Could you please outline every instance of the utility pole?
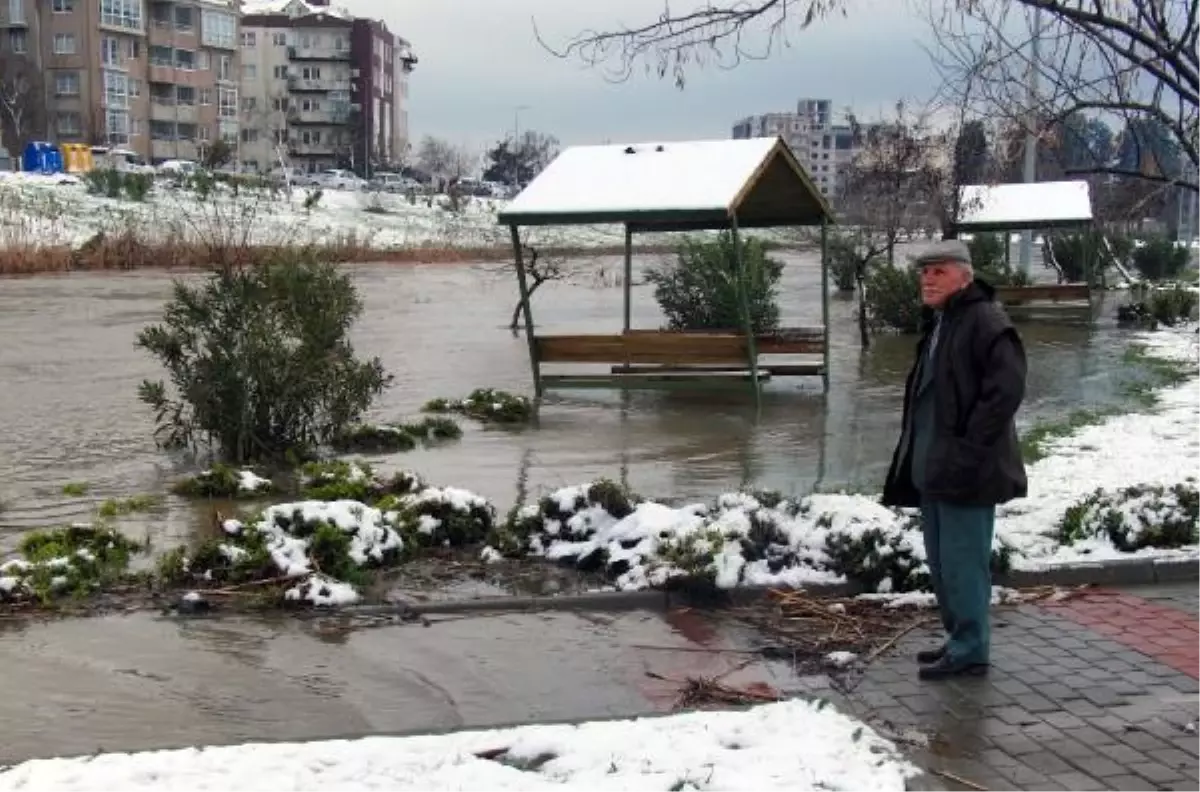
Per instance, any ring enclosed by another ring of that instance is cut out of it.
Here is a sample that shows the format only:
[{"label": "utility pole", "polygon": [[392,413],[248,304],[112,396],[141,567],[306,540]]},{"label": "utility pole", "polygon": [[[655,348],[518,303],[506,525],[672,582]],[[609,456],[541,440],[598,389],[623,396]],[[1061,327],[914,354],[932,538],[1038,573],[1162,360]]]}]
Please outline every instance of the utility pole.
[{"label": "utility pole", "polygon": [[529,105],[519,105],[514,108],[513,140],[512,155],[513,164],[512,173],[512,185],[514,189],[519,188],[519,157],[520,113],[524,110],[530,109]]},{"label": "utility pole", "polygon": [[[1037,143],[1037,131],[1039,124],[1037,108],[1038,97],[1039,57],[1041,29],[1041,9],[1033,8],[1029,71],[1027,81],[1028,109],[1026,122],[1027,126],[1024,149],[1023,178],[1024,183],[1036,183]],[[1027,275],[1031,273],[1033,241],[1033,230],[1023,230],[1019,250],[1019,266],[1021,271]]]}]

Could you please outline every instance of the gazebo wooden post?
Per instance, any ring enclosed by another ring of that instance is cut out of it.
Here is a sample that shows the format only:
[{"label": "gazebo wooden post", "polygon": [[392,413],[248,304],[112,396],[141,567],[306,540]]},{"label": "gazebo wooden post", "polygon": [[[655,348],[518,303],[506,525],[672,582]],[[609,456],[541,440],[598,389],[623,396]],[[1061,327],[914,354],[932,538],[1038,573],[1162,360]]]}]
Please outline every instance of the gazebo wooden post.
[{"label": "gazebo wooden post", "polygon": [[623,286],[624,303],[623,328],[627,334],[631,329],[631,294],[633,246],[633,232],[630,224],[626,222],[624,241],[624,263]]},{"label": "gazebo wooden post", "polygon": [[534,328],[527,277],[520,238],[519,227],[515,224],[511,224],[510,231],[514,254],[514,258],[517,274],[521,306],[524,322],[536,397],[541,397],[543,392]]},{"label": "gazebo wooden post", "polygon": [[823,390],[828,394],[830,382],[830,294],[829,271],[828,238],[828,217],[822,217],[820,237],[821,251],[822,322],[823,342],[822,347],[823,361],[822,370]]},{"label": "gazebo wooden post", "polygon": [[746,268],[741,243],[736,213],[731,213],[729,225],[734,252],[739,299],[742,316],[743,330],[746,337],[747,356],[756,406],[761,408],[761,385],[759,378],[755,332],[751,316],[746,276]]}]

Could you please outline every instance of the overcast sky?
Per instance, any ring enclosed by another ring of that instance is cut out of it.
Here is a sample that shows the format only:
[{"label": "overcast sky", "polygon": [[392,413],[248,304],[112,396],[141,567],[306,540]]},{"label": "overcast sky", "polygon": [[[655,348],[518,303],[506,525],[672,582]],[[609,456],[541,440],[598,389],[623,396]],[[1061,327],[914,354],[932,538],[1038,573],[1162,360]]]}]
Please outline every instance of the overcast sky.
[{"label": "overcast sky", "polygon": [[[686,88],[680,92],[670,80],[639,74],[624,84],[611,84],[600,71],[553,57],[534,38],[533,19],[547,41],[563,42],[583,29],[650,22],[663,10],[662,0],[605,0],[593,3],[568,0],[334,0],[357,14],[384,19],[390,29],[409,40],[420,61],[411,79],[410,132],[414,141],[427,133],[479,149],[512,131],[516,106],[527,105],[520,113],[520,126],[552,134],[565,143],[728,137],[733,121],[748,115],[793,109],[798,97],[831,98],[837,108],[852,106],[857,113],[872,117],[891,107],[898,98],[928,99],[935,85],[933,72],[919,42],[925,34],[925,22],[905,0],[849,0],[849,17],[823,20],[808,30],[790,34],[790,45],[765,62],[747,62],[732,72],[711,68],[691,72]],[[675,11],[700,4],[699,0],[673,0]]]}]

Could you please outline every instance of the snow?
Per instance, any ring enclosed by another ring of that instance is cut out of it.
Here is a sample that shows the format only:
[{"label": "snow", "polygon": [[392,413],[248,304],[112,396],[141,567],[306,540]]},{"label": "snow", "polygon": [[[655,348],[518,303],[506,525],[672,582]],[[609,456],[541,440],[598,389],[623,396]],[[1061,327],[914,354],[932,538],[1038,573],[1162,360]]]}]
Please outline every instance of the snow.
[{"label": "snow", "polygon": [[258,492],[260,489],[269,490],[273,483],[268,479],[259,476],[248,470],[242,470],[238,472],[238,486],[240,491],[248,493]]},{"label": "snow", "polygon": [[[596,503],[588,503],[589,484],[565,487],[547,496],[560,514],[547,518],[529,539],[530,554],[584,566],[600,558],[618,589],[634,590],[660,585],[675,576],[708,571],[719,588],[750,585],[800,587],[816,583],[844,583],[847,562],[855,564],[855,574],[876,573],[875,593],[887,596],[921,586],[928,571],[920,525],[913,510],[895,510],[882,506],[876,497],[854,494],[818,494],[770,505],[745,492],[721,495],[714,506],[691,504],[677,508],[650,501],[634,504],[632,513],[619,520]],[[1062,545],[1055,534],[1066,510],[1101,488],[1114,492],[1133,485],[1172,486],[1196,477],[1200,446],[1200,397],[1195,380],[1161,391],[1154,411],[1117,416],[1047,444],[1048,456],[1028,466],[1029,496],[998,508],[993,550],[1012,549],[1012,565],[1020,570],[1134,557],[1199,557],[1200,547],[1144,548],[1131,552],[1120,551],[1106,536]],[[1132,340],[1160,357],[1197,363],[1197,336],[1195,326],[1134,335]],[[929,594],[900,594],[890,604],[928,604]],[[838,545],[857,547],[863,551],[839,560]],[[521,518],[537,517],[536,508],[520,510]]]},{"label": "snow", "polygon": [[824,658],[827,663],[835,668],[845,668],[854,662],[858,656],[856,653],[842,650],[827,653]]},{"label": "snow", "polygon": [[957,224],[961,227],[996,225],[1021,228],[1024,224],[1031,228],[1053,223],[1075,222],[1084,223],[1090,222],[1093,216],[1088,182],[1081,180],[1020,184],[984,185],[966,185],[961,188],[961,218]]},{"label": "snow", "polygon": [[501,212],[500,222],[519,222],[522,216],[545,214],[561,215],[603,213],[616,215],[646,212],[680,210],[729,211],[740,192],[779,143],[777,137],[751,139],[650,143],[625,145],[576,146],[567,148]]},{"label": "snow", "polygon": [[292,14],[293,17],[310,14],[321,14],[346,19],[352,19],[353,15],[345,8],[338,6],[323,6],[301,0],[244,0],[241,9],[243,15],[285,14],[292,10],[300,12]]},{"label": "snow", "polygon": [[413,737],[373,737],[305,743],[254,744],[27,761],[0,775],[0,789],[78,790],[119,789],[129,792],[164,789],[219,790],[258,788],[277,790],[478,790],[575,788],[593,790],[666,789],[779,790],[902,790],[919,771],[872,729],[820,702],[790,700],[737,711],[696,712],[632,720],[587,722],[576,725],[539,725]]},{"label": "snow", "polygon": [[[510,243],[507,231],[497,224],[497,213],[505,201],[473,197],[464,200],[457,211],[449,209],[447,196],[418,196],[411,204],[405,195],[325,189],[319,202],[309,210],[303,208],[307,190],[297,188],[290,193],[243,188],[236,198],[222,187],[203,203],[193,192],[158,182],[143,202],[89,195],[80,179],[73,176],[0,171],[0,247],[80,245],[102,230],[111,235],[130,229],[147,241],[226,239],[268,245],[286,243],[325,245],[351,244],[380,250],[478,248],[507,247]],[[590,247],[623,245],[623,228],[612,224],[558,229],[542,229],[529,238],[544,245]],[[384,213],[368,211],[377,205]]]},{"label": "snow", "polygon": [[380,510],[352,500],[306,501],[276,505],[265,510],[258,527],[268,535],[268,550],[284,575],[299,574],[309,571],[310,567],[306,554],[308,544],[306,540],[297,538],[278,526],[281,518],[285,521],[301,520],[305,523],[324,522],[352,535],[348,553],[355,563],[362,565],[383,560],[385,552],[402,550],[404,542]]},{"label": "snow", "polygon": [[287,590],[284,595],[286,601],[307,602],[318,607],[334,607],[355,604],[361,597],[352,585],[321,574],[314,574],[301,583]]}]

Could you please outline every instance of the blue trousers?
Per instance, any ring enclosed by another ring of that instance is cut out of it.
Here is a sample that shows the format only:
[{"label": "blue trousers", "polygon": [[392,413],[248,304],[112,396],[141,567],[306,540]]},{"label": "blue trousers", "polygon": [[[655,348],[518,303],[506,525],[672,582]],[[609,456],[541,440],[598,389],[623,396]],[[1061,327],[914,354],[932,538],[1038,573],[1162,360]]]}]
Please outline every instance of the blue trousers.
[{"label": "blue trousers", "polygon": [[995,506],[966,506],[940,501],[923,501],[921,508],[923,535],[930,572],[943,626],[948,637],[945,645],[948,659],[954,663],[989,663],[990,626],[989,617],[991,590],[990,554],[994,530]]}]

